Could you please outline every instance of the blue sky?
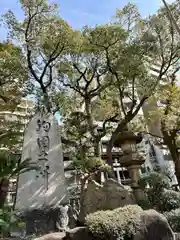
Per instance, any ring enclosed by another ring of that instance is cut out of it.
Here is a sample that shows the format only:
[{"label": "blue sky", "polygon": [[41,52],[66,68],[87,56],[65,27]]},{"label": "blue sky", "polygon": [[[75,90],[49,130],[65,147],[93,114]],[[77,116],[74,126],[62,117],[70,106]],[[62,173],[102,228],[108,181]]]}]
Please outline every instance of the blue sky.
[{"label": "blue sky", "polygon": [[[115,14],[116,8],[121,8],[130,1],[128,0],[54,0],[50,2],[57,2],[60,6],[60,13],[62,17],[66,20],[75,28],[80,28],[84,25],[89,25],[94,26],[92,25],[104,23],[111,19],[111,17]],[[153,13],[158,9],[161,4],[161,0],[132,0],[131,3],[136,3],[140,10],[142,16],[147,16]],[[18,5],[18,0],[0,0],[0,14],[5,13],[9,8],[13,11],[19,19],[23,19],[23,15],[19,3]],[[0,39],[4,39],[6,35],[5,29],[0,28]],[[174,0],[168,0],[169,3]]]}]

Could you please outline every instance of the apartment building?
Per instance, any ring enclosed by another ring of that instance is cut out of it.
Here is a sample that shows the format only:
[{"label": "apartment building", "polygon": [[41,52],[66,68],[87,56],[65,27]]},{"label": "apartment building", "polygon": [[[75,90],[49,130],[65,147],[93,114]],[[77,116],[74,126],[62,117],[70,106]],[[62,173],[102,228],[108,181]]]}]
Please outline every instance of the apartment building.
[{"label": "apartment building", "polygon": [[[147,124],[147,130],[150,134],[145,137],[146,147],[148,151],[146,162],[146,166],[148,166],[151,170],[154,168],[158,167],[163,171],[167,173],[170,177],[172,185],[177,185],[177,180],[175,174],[174,164],[171,157],[170,153],[167,147],[161,143],[158,143],[155,138],[156,137],[151,137],[153,136],[162,137],[161,128],[161,123],[158,114],[154,114],[150,117],[149,113],[154,111],[154,112],[158,110],[158,108],[162,107],[162,102],[156,99],[156,96],[153,96],[150,103],[145,103],[139,113],[143,117]],[[158,77],[161,65],[157,62],[156,63],[152,63],[149,67],[150,71],[150,74],[154,77]],[[165,74],[160,82],[161,85],[166,85],[168,82],[168,75],[171,75],[172,71],[171,67],[166,75]],[[179,83],[180,78],[180,74],[178,72],[176,77],[177,77]]]},{"label": "apartment building", "polygon": [[[19,128],[18,130],[23,134],[19,136],[19,143],[17,143],[17,147],[19,150],[20,151],[22,147],[24,131],[27,125],[29,120],[33,113],[34,106],[34,102],[30,100],[26,99],[22,99],[21,103],[17,106],[15,110],[11,112],[12,111],[3,110],[5,111],[0,111],[0,121],[5,123],[5,126],[12,123],[18,123]],[[8,194],[7,199],[8,204],[12,206],[14,203],[16,196],[17,180],[16,178],[12,178],[11,180],[10,178],[9,190]],[[7,146],[0,146],[2,150],[2,148],[7,148]],[[20,156],[17,157],[20,158]]]},{"label": "apartment building", "polygon": [[12,122],[17,121],[21,123],[22,125],[22,133],[28,122],[30,117],[32,114],[34,106],[34,102],[31,100],[26,99],[22,99],[21,103],[18,105],[14,111],[10,111],[4,110],[5,111],[0,111],[0,119],[4,119],[4,121],[8,122]]}]

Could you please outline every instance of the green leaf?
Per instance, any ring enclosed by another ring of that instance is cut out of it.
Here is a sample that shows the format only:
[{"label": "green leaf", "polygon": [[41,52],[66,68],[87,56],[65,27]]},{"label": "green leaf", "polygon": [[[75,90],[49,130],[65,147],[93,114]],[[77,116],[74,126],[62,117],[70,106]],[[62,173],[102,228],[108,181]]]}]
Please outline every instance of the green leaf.
[{"label": "green leaf", "polygon": [[7,222],[0,218],[0,227],[2,227],[4,229],[8,229],[9,225]]},{"label": "green leaf", "polygon": [[23,228],[25,225],[25,223],[23,222],[18,222],[17,225],[18,227]]}]

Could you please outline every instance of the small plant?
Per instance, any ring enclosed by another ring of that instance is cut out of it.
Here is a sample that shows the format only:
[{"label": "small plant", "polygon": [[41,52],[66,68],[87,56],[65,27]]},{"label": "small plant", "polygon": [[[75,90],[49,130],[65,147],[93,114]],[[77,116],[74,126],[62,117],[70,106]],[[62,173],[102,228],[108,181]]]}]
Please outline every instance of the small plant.
[{"label": "small plant", "polygon": [[0,150],[0,208],[3,208],[6,201],[7,191],[8,193],[9,180],[14,177],[17,177],[17,175],[33,170],[38,171],[40,171],[40,167],[36,165],[38,164],[37,163],[32,161],[29,158],[24,160],[25,161],[20,162],[19,156],[16,155],[7,149],[5,150]]},{"label": "small plant", "polygon": [[109,165],[105,164],[105,163],[101,158],[93,157],[87,157],[82,160],[80,159],[74,159],[73,164],[72,164],[75,169],[82,174],[88,173],[90,173],[88,174],[93,173],[99,170],[100,172],[100,170],[104,170],[105,171],[109,169]]},{"label": "small plant", "polygon": [[86,157],[82,160],[83,159],[74,159],[72,164],[73,168],[75,168],[78,175],[79,175],[81,183],[81,193],[84,189],[84,187],[87,180],[94,178],[99,175],[100,175],[100,172],[104,172],[104,173],[109,171],[110,167],[109,165],[104,162],[101,158],[93,157]]},{"label": "small plant", "polygon": [[24,223],[20,221],[16,218],[14,213],[12,211],[10,207],[5,207],[2,209],[0,209],[0,236],[2,237],[6,237],[10,234],[10,230],[14,228],[20,228],[24,227]]},{"label": "small plant", "polygon": [[86,219],[86,224],[89,230],[95,238],[102,239],[110,239],[127,240],[132,239],[133,234],[134,235],[138,228],[140,223],[140,217],[143,212],[142,208],[137,205],[127,205],[127,206],[110,211],[111,210],[105,211],[99,211],[88,215]]}]

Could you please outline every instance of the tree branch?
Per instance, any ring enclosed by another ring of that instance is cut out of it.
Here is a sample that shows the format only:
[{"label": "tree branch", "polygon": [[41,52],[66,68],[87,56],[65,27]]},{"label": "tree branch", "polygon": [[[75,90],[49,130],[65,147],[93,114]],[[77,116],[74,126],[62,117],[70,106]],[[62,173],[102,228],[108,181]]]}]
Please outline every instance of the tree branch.
[{"label": "tree branch", "polygon": [[176,29],[180,36],[180,29],[175,19],[174,20],[174,16],[173,16],[169,7],[165,0],[162,0],[162,2],[163,2],[168,14],[170,21],[172,21]]},{"label": "tree branch", "polygon": [[115,115],[107,119],[103,122],[102,131],[103,131],[99,136],[100,139],[106,135],[106,124],[110,122],[117,122],[116,118],[117,118],[119,114],[115,114]]},{"label": "tree branch", "polygon": [[[56,54],[55,54],[57,51],[59,47],[60,43],[60,41],[59,41],[56,46],[54,50],[50,55],[49,59],[45,65],[41,75],[38,82],[41,83],[43,83],[43,79],[45,74],[46,74],[47,69],[51,63],[57,59],[58,57],[63,51],[65,47],[64,44],[61,48],[60,51]],[[52,78],[51,77],[47,85],[43,87],[45,87],[45,89],[49,86],[50,86],[52,82]]]},{"label": "tree branch", "polygon": [[36,11],[32,16],[29,8],[29,17],[26,28],[25,33],[25,40],[26,44],[27,56],[28,66],[31,73],[37,82],[39,82],[39,79],[34,70],[32,65],[31,58],[31,51],[29,45],[29,43],[28,34],[31,23],[33,19],[38,13],[38,8]]},{"label": "tree branch", "polygon": [[61,137],[61,140],[63,144],[67,145],[71,145],[75,147],[79,146],[78,145],[75,141],[70,140],[63,137]]},{"label": "tree branch", "polygon": [[53,80],[53,76],[52,67],[53,66],[49,65],[49,81],[46,85],[45,88],[47,89],[51,84]]},{"label": "tree branch", "polygon": [[[66,83],[65,84],[64,79],[62,76],[61,82],[65,88],[66,87],[67,87],[75,91],[76,92],[77,92],[83,97],[84,97],[84,93],[80,90],[82,90],[80,86],[79,87],[79,83],[78,86],[72,86],[74,85],[70,83]],[[77,79],[77,84],[78,82],[81,78],[81,76]]]},{"label": "tree branch", "polygon": [[75,63],[74,62],[73,66],[78,72],[80,74],[81,78],[83,77],[85,81],[89,82],[87,81],[89,80],[87,80],[85,75],[87,71],[87,66],[84,71],[84,72],[81,71]]},{"label": "tree branch", "polygon": [[8,131],[4,133],[1,133],[0,136],[0,140],[1,142],[4,138],[12,136],[16,136],[17,134],[17,136],[22,134],[20,132]]},{"label": "tree branch", "polygon": [[140,109],[143,105],[144,103],[148,98],[149,97],[146,96],[142,97],[142,98],[140,102],[136,108],[134,112],[130,111],[127,113],[125,117],[121,121],[113,132],[112,131],[111,137],[108,143],[107,149],[108,157],[109,164],[112,165],[112,156],[111,151],[113,147],[113,145],[119,133],[123,131],[129,122],[131,122],[133,118],[137,115]]},{"label": "tree branch", "polygon": [[132,119],[131,120],[137,115],[140,109],[143,105],[144,103],[148,98],[148,96],[143,96],[140,101],[134,112],[132,114]]},{"label": "tree branch", "polygon": [[121,85],[120,87],[118,83],[118,85],[119,95],[121,108],[124,115],[125,117],[126,115],[126,113],[123,100],[124,98],[124,88],[121,89]]}]

